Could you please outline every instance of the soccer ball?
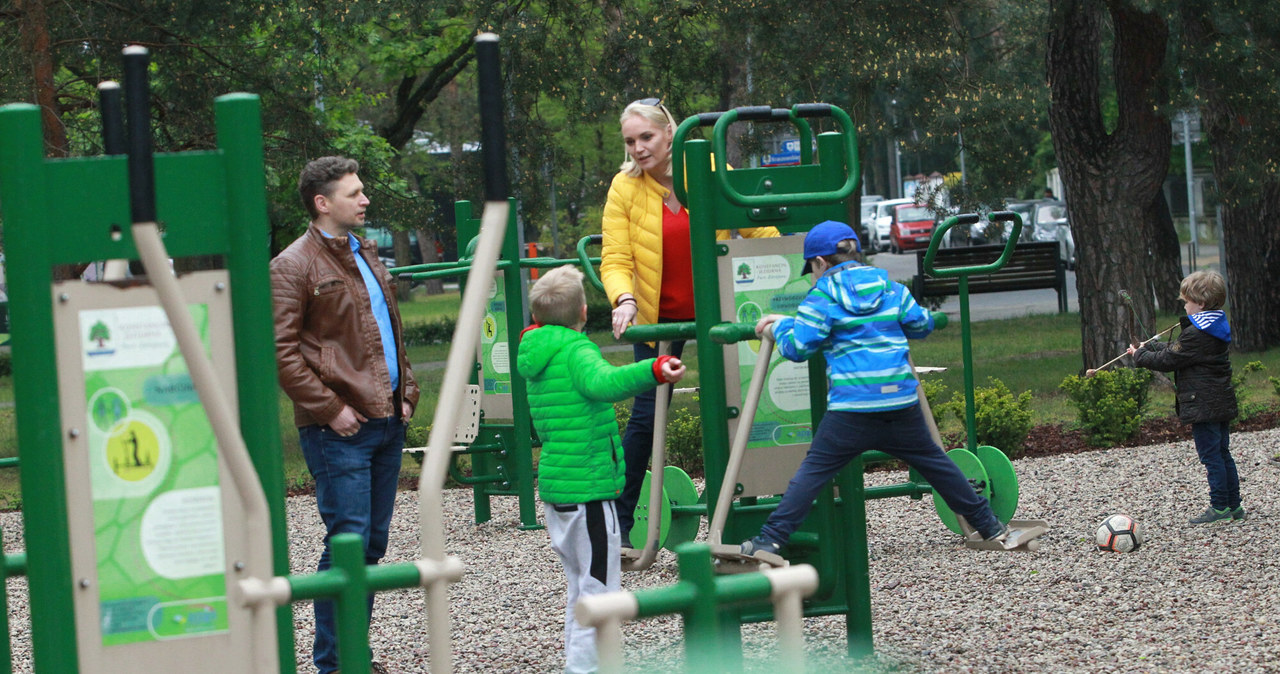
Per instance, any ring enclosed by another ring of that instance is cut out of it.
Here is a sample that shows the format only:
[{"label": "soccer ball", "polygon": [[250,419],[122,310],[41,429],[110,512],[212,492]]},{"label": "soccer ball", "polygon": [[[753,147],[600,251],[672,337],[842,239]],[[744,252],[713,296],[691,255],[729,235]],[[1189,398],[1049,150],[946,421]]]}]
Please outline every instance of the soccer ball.
[{"label": "soccer ball", "polygon": [[1095,534],[1095,542],[1101,550],[1121,553],[1137,551],[1141,545],[1143,538],[1139,526],[1130,516],[1122,514],[1117,514],[1107,517],[1102,523]]}]

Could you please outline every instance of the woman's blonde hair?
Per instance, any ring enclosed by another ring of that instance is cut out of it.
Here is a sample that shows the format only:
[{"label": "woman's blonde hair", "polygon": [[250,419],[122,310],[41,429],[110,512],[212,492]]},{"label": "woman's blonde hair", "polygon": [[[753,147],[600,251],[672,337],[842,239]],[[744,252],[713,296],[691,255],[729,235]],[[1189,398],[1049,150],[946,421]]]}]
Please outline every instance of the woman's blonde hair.
[{"label": "woman's blonde hair", "polygon": [[[674,136],[676,129],[674,118],[660,101],[650,103],[651,99],[645,99],[641,101],[634,101],[626,106],[619,119],[620,125],[632,116],[638,116],[661,128],[666,128],[669,136],[669,142],[674,140]],[[624,151],[627,157],[618,169],[631,178],[639,178],[643,171],[626,150],[626,145],[624,140]],[[672,175],[671,161],[669,156],[666,171],[667,176]]]},{"label": "woman's blonde hair", "polygon": [[552,269],[541,276],[529,290],[530,310],[537,322],[544,325],[556,325],[573,328],[581,327],[582,317],[581,311],[586,302],[584,289],[582,283],[583,273],[575,267],[563,266]]}]

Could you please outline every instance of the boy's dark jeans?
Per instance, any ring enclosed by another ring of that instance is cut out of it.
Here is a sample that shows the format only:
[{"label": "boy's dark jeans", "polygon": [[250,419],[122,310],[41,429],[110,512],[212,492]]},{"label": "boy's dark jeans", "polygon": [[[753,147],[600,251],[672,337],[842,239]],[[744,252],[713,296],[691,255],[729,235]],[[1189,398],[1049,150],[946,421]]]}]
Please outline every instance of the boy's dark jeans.
[{"label": "boy's dark jeans", "polygon": [[1201,463],[1205,466],[1209,486],[1210,502],[1213,508],[1219,510],[1226,508],[1234,509],[1240,506],[1239,480],[1236,465],[1229,449],[1229,422],[1205,422],[1192,424],[1192,434]]},{"label": "boy's dark jeans", "polygon": [[785,546],[793,532],[800,527],[811,509],[815,498],[827,482],[856,457],[867,450],[880,450],[906,462],[921,474],[954,512],[961,515],[986,538],[999,532],[1002,526],[991,510],[986,499],[977,493],[962,472],[935,442],[925,422],[920,406],[916,405],[903,409],[869,413],[829,411],[824,415],[805,458],[790,483],[779,505],[762,528],[761,535],[771,541]]},{"label": "boy's dark jeans", "polygon": [[[622,545],[629,546],[629,535],[634,523],[634,513],[645,474],[651,458],[653,440],[656,399],[656,387],[635,397],[629,421],[622,440],[625,464],[625,482],[623,491],[617,500],[617,506]],[[656,345],[641,342],[634,345],[635,360],[638,362],[658,355]],[[685,340],[671,342],[670,355],[678,358],[682,356]]]}]

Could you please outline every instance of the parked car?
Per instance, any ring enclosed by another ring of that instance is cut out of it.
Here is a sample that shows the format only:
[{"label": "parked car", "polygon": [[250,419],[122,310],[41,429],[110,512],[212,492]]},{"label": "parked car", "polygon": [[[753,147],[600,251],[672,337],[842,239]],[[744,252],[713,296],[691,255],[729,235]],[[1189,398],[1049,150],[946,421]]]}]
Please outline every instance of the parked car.
[{"label": "parked car", "polygon": [[[386,227],[366,226],[364,237],[375,240],[378,250],[378,255],[383,264],[389,268],[396,266],[394,258],[395,254],[391,229]],[[416,233],[412,229],[409,233],[410,249],[410,265],[422,264],[423,260]]]},{"label": "parked car", "polygon": [[879,200],[872,205],[874,210],[870,220],[863,220],[869,240],[864,247],[867,252],[876,252],[888,249],[890,242],[890,231],[892,222],[893,208],[900,205],[914,205],[913,199],[904,199]]},{"label": "parked car", "polygon": [[928,247],[936,222],[935,215],[929,207],[912,203],[896,205],[892,211],[889,240],[892,253],[899,253],[903,251]]},{"label": "parked car", "polygon": [[1069,224],[1067,207],[1064,202],[1051,199],[1036,201],[1029,240],[1040,241],[1057,241],[1060,245],[1060,255],[1068,269],[1074,269],[1076,262],[1074,240]]}]

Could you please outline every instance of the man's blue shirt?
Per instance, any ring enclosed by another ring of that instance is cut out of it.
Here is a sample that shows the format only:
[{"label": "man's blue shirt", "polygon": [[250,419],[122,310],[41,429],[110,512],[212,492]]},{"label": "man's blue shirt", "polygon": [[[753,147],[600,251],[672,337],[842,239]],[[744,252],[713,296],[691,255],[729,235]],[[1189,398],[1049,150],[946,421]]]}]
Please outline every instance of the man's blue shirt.
[{"label": "man's blue shirt", "polygon": [[[399,385],[398,354],[387,302],[381,286],[366,261],[359,253],[361,242],[359,238],[349,232],[348,242],[370,297],[372,313],[378,326],[386,364],[390,377],[390,385],[393,392]],[[318,230],[326,237],[335,238],[322,230]]]}]

